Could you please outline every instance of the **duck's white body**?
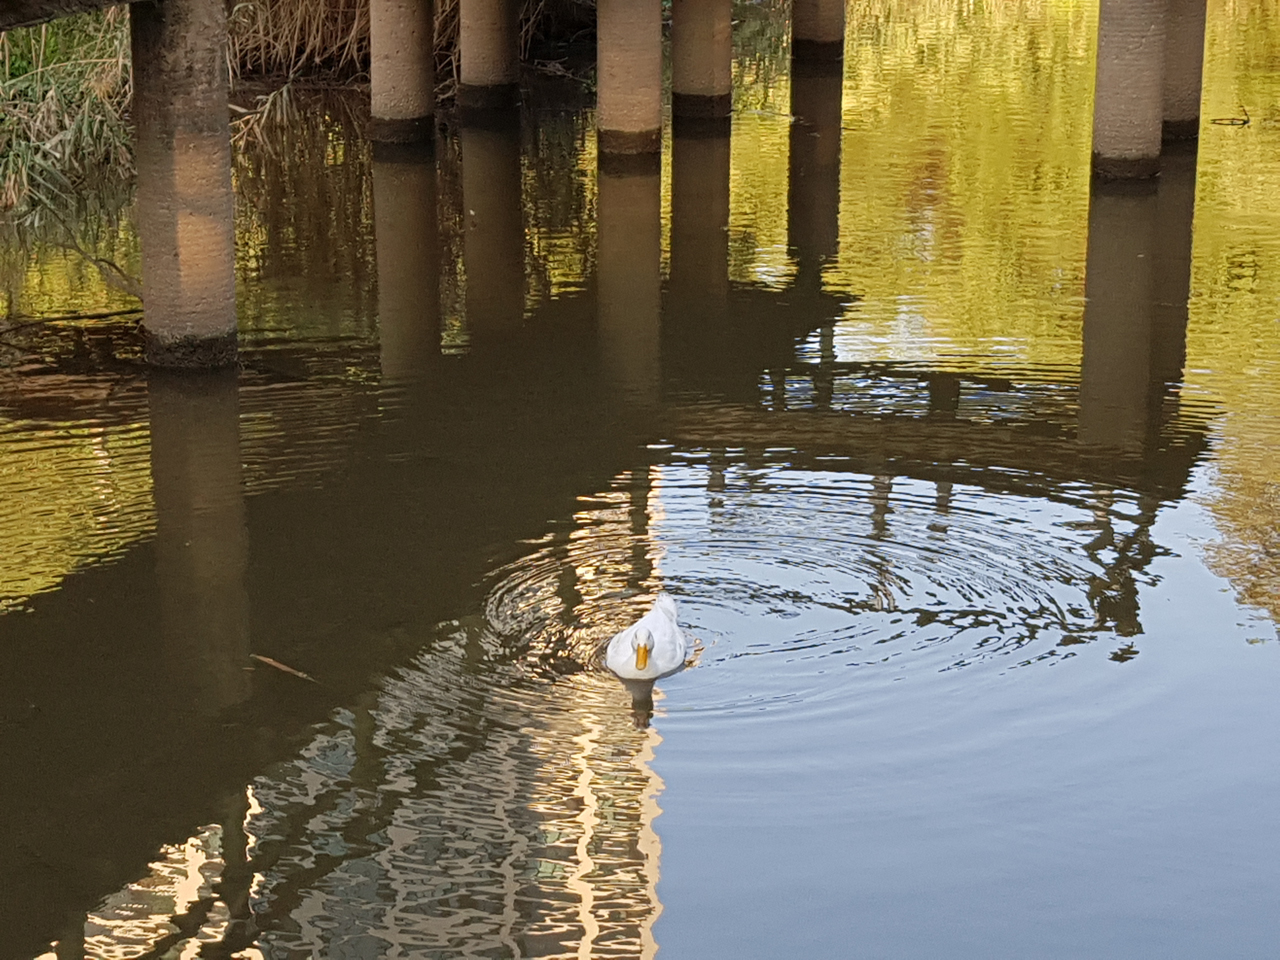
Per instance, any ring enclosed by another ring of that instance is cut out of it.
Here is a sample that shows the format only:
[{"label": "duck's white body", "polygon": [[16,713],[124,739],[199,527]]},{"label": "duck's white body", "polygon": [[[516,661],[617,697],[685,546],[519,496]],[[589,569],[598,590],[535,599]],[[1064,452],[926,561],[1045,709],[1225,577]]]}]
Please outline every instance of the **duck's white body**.
[{"label": "duck's white body", "polygon": [[676,603],[669,595],[660,594],[651,609],[637,622],[617,634],[609,641],[605,658],[606,666],[618,676],[626,680],[655,680],[678,670],[685,664],[690,652],[690,642],[678,625]]}]

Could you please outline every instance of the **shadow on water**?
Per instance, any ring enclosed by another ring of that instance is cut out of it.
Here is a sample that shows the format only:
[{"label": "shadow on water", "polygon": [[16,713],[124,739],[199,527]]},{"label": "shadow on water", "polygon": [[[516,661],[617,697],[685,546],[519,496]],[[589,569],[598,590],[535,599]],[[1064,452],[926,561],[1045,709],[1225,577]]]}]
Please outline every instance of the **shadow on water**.
[{"label": "shadow on water", "polygon": [[[731,141],[713,135],[673,140],[669,277],[663,282],[662,180],[656,172],[563,178],[560,195],[521,199],[529,182],[549,183],[562,156],[528,133],[532,117],[458,131],[430,153],[370,151],[352,139],[294,170],[293,188],[332,164],[328,198],[280,194],[246,215],[266,237],[245,269],[253,280],[245,370],[236,375],[179,378],[124,369],[77,369],[52,331],[29,369],[2,382],[4,412],[56,458],[69,432],[147,424],[147,445],[101,454],[145,460],[155,527],[140,524],[109,563],[78,557],[60,582],[2,616],[0,845],[3,957],[107,955],[125,943],[152,957],[189,938],[208,956],[288,956],[397,949],[424,956],[650,956],[656,949],[659,778],[652,768],[663,701],[650,685],[621,688],[597,666],[596,648],[668,584],[707,643],[707,714],[804,700],[776,678],[748,691],[713,686],[737,660],[829,661],[874,671],[891,662],[930,671],[1067,658],[1097,639],[1118,662],[1141,651],[1140,589],[1164,548],[1153,533],[1161,508],[1182,498],[1206,443],[1205,424],[1182,408],[1195,156],[1171,153],[1157,187],[1092,191],[1080,372],[842,358],[834,332],[859,297],[823,281],[840,244],[841,77],[819,71],[791,78],[787,244],[797,269],[783,290],[729,282]],[[588,172],[581,117],[540,117]],[[587,243],[563,239],[593,217],[592,269],[567,280]],[[754,636],[750,623],[794,621],[781,635]],[[305,671],[312,683],[251,655]]]}]

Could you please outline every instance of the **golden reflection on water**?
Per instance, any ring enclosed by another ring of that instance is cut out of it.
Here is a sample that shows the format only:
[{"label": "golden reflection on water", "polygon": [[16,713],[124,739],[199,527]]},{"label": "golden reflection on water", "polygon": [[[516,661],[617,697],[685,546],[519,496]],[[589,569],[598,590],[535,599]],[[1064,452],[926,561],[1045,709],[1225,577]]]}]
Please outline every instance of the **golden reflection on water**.
[{"label": "golden reflection on water", "polygon": [[[385,944],[471,956],[503,950],[583,957],[653,955],[661,842],[655,826],[662,783],[649,767],[661,737],[637,726],[616,683],[591,671],[547,680],[538,665],[566,652],[582,660],[616,626],[619,596],[637,610],[659,585],[661,557],[646,531],[661,509],[655,482],[639,471],[584,499],[570,527],[547,535],[541,562],[558,576],[533,578],[525,591],[491,597],[486,624],[456,624],[374,696],[324,728],[308,750],[250,785],[245,829],[255,873],[246,897],[259,910],[291,909],[264,938],[288,948],[329,941],[332,923],[369,878],[385,902],[363,922]],[[1089,212],[1088,164],[1095,2],[1023,3],[861,0],[851,5],[841,104],[838,254],[823,267],[822,283],[847,305],[831,345],[841,360],[897,360],[957,369],[1033,368],[1078,376]],[[1220,413],[1205,498],[1221,535],[1207,555],[1245,601],[1280,617],[1280,170],[1280,1],[1212,0],[1210,10],[1184,397]],[[95,426],[69,415],[40,425],[12,416],[0,466],[0,611],[154,532],[147,434],[143,419]],[[764,54],[739,47],[737,113],[731,150],[730,275],[734,281],[785,289],[798,273],[787,208],[793,93],[775,26],[747,17]],[[211,891],[221,868],[223,827],[211,826],[160,852],[147,877],[103,901],[86,924],[85,946],[99,956],[133,956],[176,932],[172,917],[209,905],[181,955],[225,934],[230,918]],[[593,260],[594,140],[579,126],[568,140],[541,144],[520,171],[524,188],[528,305],[584,287]],[[290,180],[301,207],[324,213],[305,233],[319,238],[310,255],[350,288],[308,318],[310,335],[372,337],[372,239],[366,158],[319,140],[316,168]],[[314,481],[325,465],[316,445],[288,444],[319,406],[293,396],[294,410],[263,386],[261,404],[246,390],[241,423],[247,490]],[[292,335],[267,322],[295,308],[299,290],[274,281],[291,266],[275,259],[299,234],[298,223],[272,221],[265,206],[244,216],[240,233],[245,283],[246,324],[257,335]],[[35,314],[120,304],[121,296],[62,255],[42,252],[7,279],[16,309]],[[443,314],[457,322],[466,273],[455,245]],[[356,429],[340,389],[329,384],[333,431]],[[573,178],[575,195],[563,210],[544,188],[554,174]],[[513,667],[503,636],[537,638]],[[273,175],[265,164],[239,171],[242,189]],[[1244,106],[1249,126],[1213,125],[1209,119],[1238,115]],[[303,879],[319,860],[327,863],[326,886]],[[309,203],[337,182],[342,202]],[[319,836],[335,843],[333,858],[311,845]],[[347,179],[328,173],[345,156]]]},{"label": "golden reflection on water", "polygon": [[1280,45],[1280,4],[1273,0],[1210,0],[1202,119],[1238,117],[1242,106],[1254,120],[1246,128],[1202,122],[1185,392],[1214,402],[1223,410],[1207,499],[1221,536],[1207,551],[1212,566],[1231,581],[1242,601],[1265,609],[1280,623],[1280,191],[1276,185],[1276,159],[1280,154],[1280,72],[1276,60]]},{"label": "golden reflection on water", "polygon": [[[859,0],[850,6],[842,100],[839,253],[825,268],[824,284],[848,304],[833,341],[840,359],[906,360],[938,366],[1032,365],[1072,372],[1079,366],[1088,201],[1088,147],[1096,2],[1044,0],[1017,5],[930,0],[905,6],[890,0]],[[1210,3],[1187,371],[1184,394],[1223,410],[1211,505],[1223,536],[1211,556],[1247,601],[1280,613],[1277,595],[1276,386],[1280,196],[1270,174],[1280,141],[1280,81],[1272,63],[1280,35],[1277,0],[1215,0]],[[333,133],[350,120],[330,109],[327,132],[290,141],[303,160],[284,177],[278,161],[246,153],[237,170],[237,189],[256,198],[239,225],[245,323],[288,312],[299,291],[274,281],[291,267],[281,252],[298,246],[331,277],[346,277],[342,297],[321,297],[305,325],[309,335],[370,336],[365,290],[374,268],[366,152]],[[0,545],[6,603],[52,586],[84,559],[112,554],[150,530],[133,501],[145,498],[145,474],[128,467],[145,459],[105,460],[79,440],[27,452],[8,446],[0,485],[9,514]],[[792,100],[779,4],[766,2],[743,10],[737,36],[737,113],[731,150],[730,277],[739,282],[783,288],[795,277],[795,249],[789,251],[787,179]],[[523,171],[530,305],[583,286],[593,256],[594,140],[579,121],[565,137],[538,136]],[[4,278],[12,310],[35,314],[127,305],[130,301],[77,258],[45,249],[18,261],[6,256]],[[137,257],[128,226],[102,236],[104,248],[128,269]],[[115,526],[97,522],[102,496],[129,501],[121,510],[137,521]],[[456,276],[443,295],[458,304],[465,271],[457,248],[444,270]],[[69,482],[91,458],[107,486]],[[320,216],[315,223],[276,218],[285,205]],[[1245,110],[1252,120],[1246,127],[1209,124]],[[445,304],[446,325],[458,322],[461,307]],[[669,163],[664,174],[664,203],[670,206]],[[283,188],[287,204],[262,202]],[[114,447],[136,441],[127,429]]]}]

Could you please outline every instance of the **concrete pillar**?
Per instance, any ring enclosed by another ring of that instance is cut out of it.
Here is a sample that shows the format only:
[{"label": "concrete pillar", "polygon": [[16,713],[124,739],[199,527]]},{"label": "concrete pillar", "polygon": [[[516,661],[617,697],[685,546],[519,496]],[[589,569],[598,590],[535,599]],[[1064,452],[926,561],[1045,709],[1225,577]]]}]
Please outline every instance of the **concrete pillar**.
[{"label": "concrete pillar", "polygon": [[1206,0],[1166,0],[1168,7],[1164,72],[1164,94],[1163,135],[1166,140],[1193,139],[1198,137],[1206,22]]},{"label": "concrete pillar", "polygon": [[138,178],[136,209],[141,244],[147,360],[156,366],[203,368],[231,365],[237,358],[233,206],[226,56],[226,18],[223,0],[170,0],[156,4],[144,3],[131,6],[135,154]]},{"label": "concrete pillar", "polygon": [[1156,242],[1157,191],[1153,181],[1133,183],[1103,181],[1094,184],[1090,202],[1078,432],[1079,443],[1095,450],[1133,455],[1143,451],[1152,421],[1153,391],[1152,337],[1156,295],[1154,251]]},{"label": "concrete pillar", "polygon": [[788,243],[798,267],[795,285],[802,292],[816,294],[821,291],[823,269],[838,253],[838,222],[840,195],[840,160],[842,125],[842,78],[839,63],[834,60],[792,64],[791,111],[794,118],[790,132],[788,211]]},{"label": "concrete pillar", "polygon": [[661,188],[659,172],[655,170],[616,174],[601,171],[598,178],[597,215],[597,289],[598,329],[604,373],[631,406],[648,407],[658,402],[660,383],[661,265]]},{"label": "concrete pillar", "polygon": [[457,96],[458,106],[463,113],[509,108],[516,103],[518,91],[519,39],[518,6],[516,0],[460,0],[459,29],[460,81]]},{"label": "concrete pillar", "polygon": [[503,121],[480,126],[464,126],[460,131],[464,212],[465,216],[464,261],[466,280],[466,322],[473,349],[506,337],[522,322],[524,309],[524,238],[521,165],[518,117],[514,110],[508,112]]},{"label": "concrete pillar", "polygon": [[596,117],[601,164],[607,168],[620,166],[611,158],[618,158],[623,166],[635,165],[626,158],[657,158],[661,147],[662,93],[662,0],[598,0],[597,101]]},{"label": "concrete pillar", "polygon": [[845,14],[845,0],[792,0],[792,56],[794,60],[828,61],[839,62],[843,57]]},{"label": "concrete pillar", "polygon": [[732,110],[732,0],[673,0],[671,32],[672,80],[672,114],[678,132],[683,121],[726,125]]},{"label": "concrete pillar", "polygon": [[676,134],[672,147],[672,191],[670,291],[678,312],[695,321],[722,319],[726,312],[729,292],[728,265],[729,246],[728,235],[730,204],[730,138],[726,136],[683,136]]},{"label": "concrete pillar", "polygon": [[429,142],[434,139],[435,82],[434,69],[434,0],[370,0],[370,53],[371,121],[369,131],[371,139],[398,143]]},{"label": "concrete pillar", "polygon": [[378,286],[378,318],[381,366],[384,381],[403,381],[423,377],[440,351],[440,245],[438,225],[436,170],[432,150],[428,147],[376,145],[372,170]]},{"label": "concrete pillar", "polygon": [[1158,171],[1163,116],[1166,0],[1100,0],[1092,155],[1094,174],[1109,180],[1153,177]]},{"label": "concrete pillar", "polygon": [[165,655],[170,660],[172,679],[167,693],[185,708],[210,716],[249,697],[250,638],[246,579],[248,552],[241,462],[237,373],[233,371],[182,375],[155,370],[148,379],[151,466],[156,518],[155,546]]}]

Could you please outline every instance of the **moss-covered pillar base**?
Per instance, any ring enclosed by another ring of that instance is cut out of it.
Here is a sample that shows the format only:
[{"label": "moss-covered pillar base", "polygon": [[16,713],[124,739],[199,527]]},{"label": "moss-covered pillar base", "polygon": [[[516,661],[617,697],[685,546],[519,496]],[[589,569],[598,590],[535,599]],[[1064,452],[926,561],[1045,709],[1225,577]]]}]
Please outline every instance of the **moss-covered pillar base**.
[{"label": "moss-covered pillar base", "polygon": [[460,0],[459,31],[460,81],[457,94],[458,107],[465,120],[475,115],[506,110],[516,104],[518,97],[519,41],[518,4],[516,0]]},{"label": "moss-covered pillar base", "polygon": [[671,39],[672,53],[672,115],[677,131],[699,127],[727,127],[732,110],[732,0],[673,0]]},{"label": "moss-covered pillar base", "polygon": [[399,143],[431,142],[434,138],[435,88],[434,63],[434,0],[370,0],[370,138],[376,141]]},{"label": "moss-covered pillar base", "polygon": [[1103,179],[1143,179],[1158,174],[1163,119],[1166,10],[1166,0],[1100,0],[1092,154],[1093,174]]},{"label": "moss-covered pillar base", "polygon": [[1166,141],[1198,138],[1199,129],[1206,18],[1206,0],[1167,0],[1168,7],[1165,51],[1163,136]]},{"label": "moss-covered pillar base", "polygon": [[845,18],[845,0],[792,0],[792,60],[840,62],[843,57]]},{"label": "moss-covered pillar base", "polygon": [[598,0],[597,101],[596,119],[601,167],[621,171],[656,167],[661,148],[662,102],[662,0]]}]

